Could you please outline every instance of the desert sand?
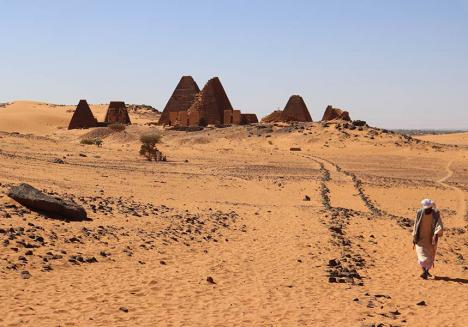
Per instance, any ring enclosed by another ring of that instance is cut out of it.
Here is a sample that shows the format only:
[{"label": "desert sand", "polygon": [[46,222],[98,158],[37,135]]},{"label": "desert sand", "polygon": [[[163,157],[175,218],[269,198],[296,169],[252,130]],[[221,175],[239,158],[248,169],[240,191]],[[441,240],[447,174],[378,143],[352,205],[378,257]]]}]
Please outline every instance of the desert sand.
[{"label": "desert sand", "polygon": [[[150,113],[129,112],[134,124],[119,132],[111,132],[104,128],[67,131],[74,107],[19,100],[0,108],[0,222],[1,326],[326,326],[468,326],[467,200],[468,194],[468,133],[422,136],[417,139],[378,129],[348,130],[340,123],[273,124],[214,128],[193,132],[167,130],[147,124],[158,120]],[[423,280],[412,248],[411,227],[421,199],[428,197],[435,200],[445,222],[445,234],[440,242],[432,279]],[[62,198],[72,198],[87,209],[90,221],[69,222],[48,218],[25,208],[6,196],[9,188],[23,182]],[[159,148],[168,158],[168,162],[148,162],[138,155],[140,134],[156,130],[164,135]],[[102,147],[79,144],[82,137],[104,136]],[[91,105],[94,115],[102,121],[107,105]],[[290,151],[290,147],[299,147],[302,151]],[[64,164],[54,163],[54,159],[62,159]]]}]

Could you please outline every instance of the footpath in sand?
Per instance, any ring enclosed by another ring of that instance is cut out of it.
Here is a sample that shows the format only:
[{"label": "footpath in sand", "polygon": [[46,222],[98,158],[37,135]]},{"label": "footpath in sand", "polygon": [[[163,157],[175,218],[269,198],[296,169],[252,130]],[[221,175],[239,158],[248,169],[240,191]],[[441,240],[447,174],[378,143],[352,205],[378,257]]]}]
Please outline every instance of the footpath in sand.
[{"label": "footpath in sand", "polygon": [[[149,163],[138,157],[137,133],[147,126],[131,126],[123,133],[105,139],[102,148],[79,145],[79,133],[56,130],[41,136],[5,133],[0,134],[0,254],[1,294],[0,325],[9,326],[293,326],[371,326],[467,326],[468,281],[466,207],[468,157],[465,149],[417,142],[386,134],[369,137],[366,131],[349,132],[312,124],[304,128],[276,129],[249,127],[235,127],[190,133],[166,131],[161,149],[171,160],[163,164]],[[441,210],[446,232],[440,243],[433,278],[427,281],[420,279],[410,233],[415,212],[424,196],[434,198]],[[25,181],[57,196],[74,198],[88,210],[91,221],[70,223],[49,219],[21,207],[5,196],[9,186]],[[301,146],[302,152],[289,152],[290,146]],[[23,270],[30,273],[30,279],[21,278]],[[53,163],[53,158],[63,158],[64,164]]]}]

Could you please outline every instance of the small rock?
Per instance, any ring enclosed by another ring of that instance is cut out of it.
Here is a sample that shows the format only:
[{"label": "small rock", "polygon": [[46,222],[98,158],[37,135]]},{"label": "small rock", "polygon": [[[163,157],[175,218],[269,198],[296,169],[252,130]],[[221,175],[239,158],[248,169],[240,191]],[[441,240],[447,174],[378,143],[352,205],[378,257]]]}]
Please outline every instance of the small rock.
[{"label": "small rock", "polygon": [[120,307],[119,310],[123,312],[128,313],[129,309],[126,307]]},{"label": "small rock", "polygon": [[425,301],[423,300],[419,302],[416,304],[419,306],[426,306],[427,305]]},{"label": "small rock", "polygon": [[334,267],[339,265],[339,261],[336,259],[333,259],[329,260],[328,266],[333,267]]},{"label": "small rock", "polygon": [[32,276],[31,275],[28,271],[22,271],[20,274],[20,275],[22,279],[28,279]]},{"label": "small rock", "polygon": [[216,284],[216,283],[212,277],[210,276],[208,277],[206,278],[208,279],[206,279],[208,283],[212,284]]},{"label": "small rock", "polygon": [[307,195],[305,195],[303,201],[309,201],[312,199]]},{"label": "small rock", "polygon": [[87,263],[94,263],[98,262],[96,258],[94,257],[90,257],[83,260]]},{"label": "small rock", "polygon": [[51,161],[52,163],[61,164],[65,164],[65,161],[59,158],[56,158]]}]

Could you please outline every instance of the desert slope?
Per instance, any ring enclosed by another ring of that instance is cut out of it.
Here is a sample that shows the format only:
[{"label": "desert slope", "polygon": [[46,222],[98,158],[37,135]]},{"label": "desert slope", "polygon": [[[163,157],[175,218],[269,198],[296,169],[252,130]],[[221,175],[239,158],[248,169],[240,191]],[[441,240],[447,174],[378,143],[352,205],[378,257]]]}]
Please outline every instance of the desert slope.
[{"label": "desert slope", "polygon": [[430,134],[418,136],[417,137],[418,139],[433,142],[444,144],[451,144],[464,146],[468,146],[468,132],[463,132],[465,133],[459,133],[439,134],[430,135]]},{"label": "desert slope", "polygon": [[[154,119],[130,113],[136,123],[122,132],[107,132],[97,129],[66,131],[70,109],[41,104],[43,110],[0,108],[0,221],[1,326],[47,326],[60,324],[82,326],[253,326],[315,326],[319,325],[352,326],[379,324],[386,326],[463,326],[467,324],[468,249],[466,200],[468,191],[468,154],[465,148],[416,139],[373,128],[351,129],[343,124],[275,124],[206,129],[198,132],[180,132],[147,125]],[[446,229],[431,280],[422,280],[412,247],[410,229],[420,199],[433,197],[442,213]],[[24,181],[57,196],[74,199],[85,207],[91,220],[82,222],[68,222],[50,219],[24,208],[6,196],[9,187]],[[161,151],[169,157],[166,163],[147,162],[138,155],[138,136],[150,131],[163,133]],[[79,144],[81,138],[105,134],[102,147]],[[17,122],[33,111],[37,115],[36,122],[20,126]],[[32,276],[28,279],[20,278],[25,270]],[[105,110],[104,106],[94,114],[99,117]],[[290,151],[290,147],[299,147],[302,151]],[[59,157],[64,164],[53,163]]]}]

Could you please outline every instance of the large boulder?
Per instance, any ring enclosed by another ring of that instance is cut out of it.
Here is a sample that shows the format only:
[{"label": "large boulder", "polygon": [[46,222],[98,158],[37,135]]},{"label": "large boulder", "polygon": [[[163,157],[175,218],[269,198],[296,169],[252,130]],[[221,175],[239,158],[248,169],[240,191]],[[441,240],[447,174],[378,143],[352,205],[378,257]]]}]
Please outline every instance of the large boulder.
[{"label": "large boulder", "polygon": [[338,108],[335,108],[329,105],[326,109],[322,118],[322,121],[341,120],[347,121],[351,121],[351,119],[349,115],[349,112]]},{"label": "large boulder", "polygon": [[84,208],[70,201],[59,199],[43,193],[30,185],[23,183],[17,186],[11,187],[7,195],[21,204],[34,211],[38,211],[49,215],[53,217],[63,218],[63,219],[80,221],[87,219],[87,214]]}]

